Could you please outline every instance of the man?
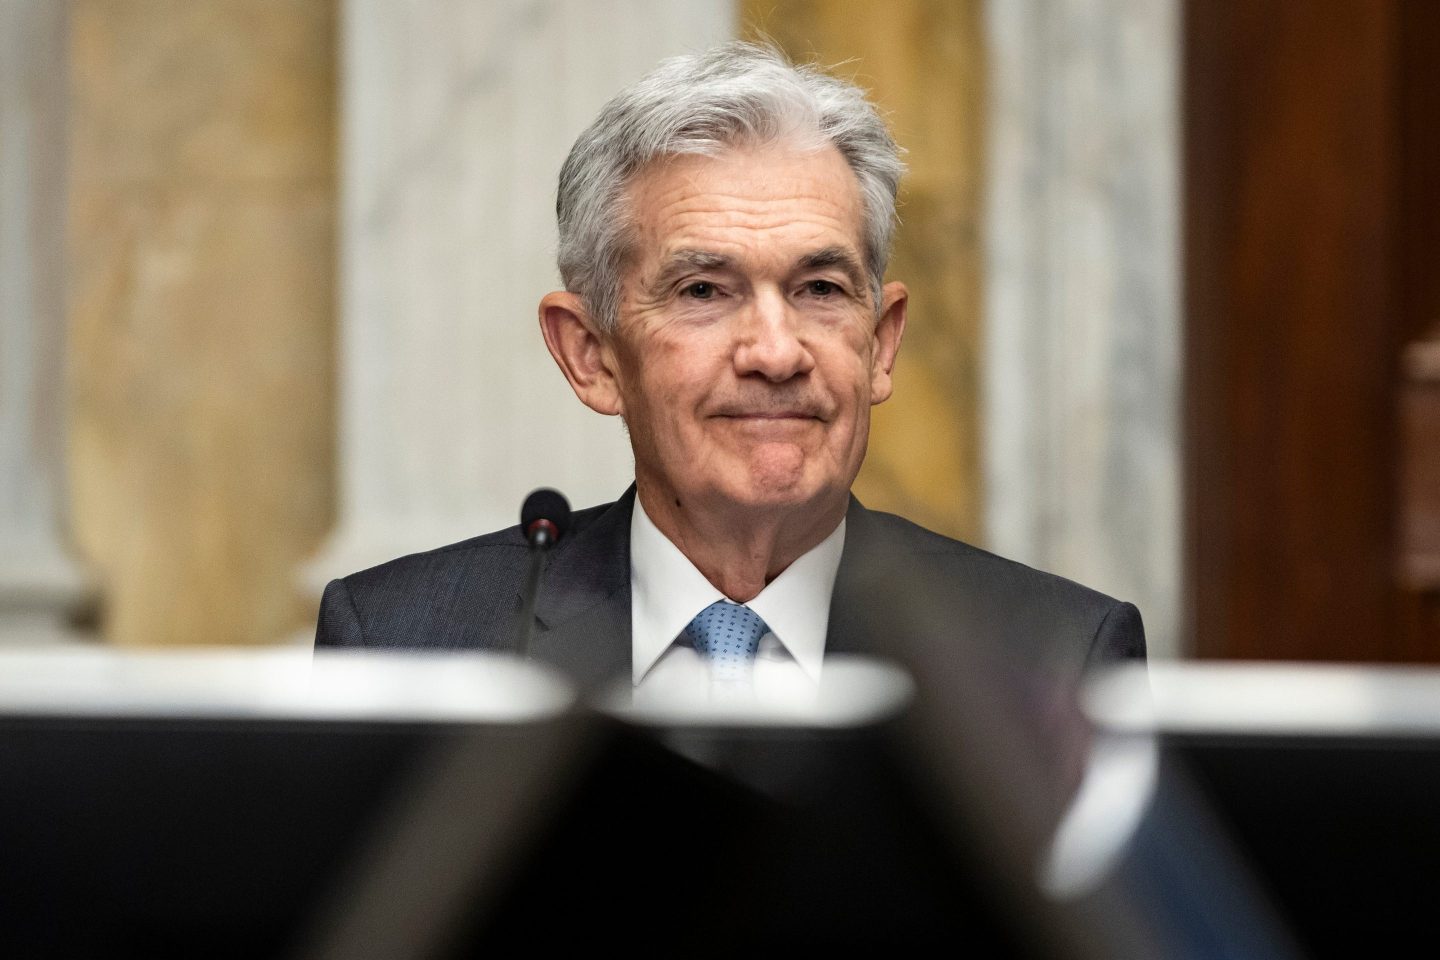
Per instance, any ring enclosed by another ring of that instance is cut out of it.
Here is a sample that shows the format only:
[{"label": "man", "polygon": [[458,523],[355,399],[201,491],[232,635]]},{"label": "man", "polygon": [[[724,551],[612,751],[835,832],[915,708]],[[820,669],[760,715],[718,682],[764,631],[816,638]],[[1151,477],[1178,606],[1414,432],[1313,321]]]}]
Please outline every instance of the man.
[{"label": "man", "polygon": [[[781,693],[817,680],[824,656],[842,651],[895,655],[918,640],[934,649],[981,647],[1000,664],[1069,680],[1095,659],[1144,655],[1143,631],[1136,608],[860,506],[849,493],[867,447],[870,406],[887,400],[907,318],[907,288],[884,280],[902,164],[886,126],[858,89],[757,46],[731,43],[702,54],[669,60],[611,101],[577,141],[561,172],[558,197],[559,265],[565,289],[542,298],[539,317],[546,344],[579,399],[595,411],[624,418],[635,454],[636,484],[615,503],[582,511],[549,559],[530,654],[558,665],[586,689],[627,675],[638,691],[702,697],[730,680]],[[517,527],[389,563],[329,584],[321,607],[317,646],[513,648],[528,549]]]}]

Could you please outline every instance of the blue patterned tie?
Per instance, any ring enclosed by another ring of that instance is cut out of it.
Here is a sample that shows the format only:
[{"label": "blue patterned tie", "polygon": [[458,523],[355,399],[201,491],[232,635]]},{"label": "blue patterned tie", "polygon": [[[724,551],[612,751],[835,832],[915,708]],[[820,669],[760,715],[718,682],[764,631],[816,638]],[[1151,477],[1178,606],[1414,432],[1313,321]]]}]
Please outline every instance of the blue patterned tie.
[{"label": "blue patterned tie", "polygon": [[725,601],[717,601],[700,612],[685,629],[696,650],[710,662],[712,679],[718,681],[747,680],[761,639],[769,629],[762,619],[748,607]]}]

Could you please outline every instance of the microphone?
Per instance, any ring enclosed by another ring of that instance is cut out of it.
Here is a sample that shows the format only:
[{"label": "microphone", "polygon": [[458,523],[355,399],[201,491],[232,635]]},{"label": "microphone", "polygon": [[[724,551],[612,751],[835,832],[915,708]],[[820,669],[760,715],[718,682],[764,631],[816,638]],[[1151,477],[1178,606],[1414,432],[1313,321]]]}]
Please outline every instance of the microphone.
[{"label": "microphone", "polygon": [[560,492],[549,488],[540,488],[528,495],[522,506],[520,524],[530,546],[545,549],[554,544],[568,528],[571,514],[571,509],[567,500]]},{"label": "microphone", "polygon": [[523,593],[518,630],[518,650],[522,656],[528,656],[534,632],[535,612],[544,565],[544,555],[568,530],[571,517],[570,505],[565,497],[554,489],[540,488],[528,495],[522,506],[519,524],[529,546],[529,566]]}]

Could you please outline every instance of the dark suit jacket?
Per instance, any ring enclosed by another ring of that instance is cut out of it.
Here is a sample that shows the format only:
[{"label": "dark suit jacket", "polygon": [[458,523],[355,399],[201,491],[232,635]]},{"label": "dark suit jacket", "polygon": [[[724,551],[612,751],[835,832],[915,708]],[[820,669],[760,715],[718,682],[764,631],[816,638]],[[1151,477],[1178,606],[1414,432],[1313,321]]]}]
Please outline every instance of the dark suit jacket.
[{"label": "dark suit jacket", "polygon": [[[826,653],[863,653],[928,664],[955,653],[973,660],[977,652],[994,669],[1063,680],[1076,678],[1087,664],[1100,660],[1145,656],[1144,632],[1135,606],[934,533],[893,515],[867,510],[852,498],[847,515],[846,541],[832,599]],[[316,646],[475,649],[514,649],[528,550],[518,526],[387,563],[330,583],[324,593],[317,627]],[[617,502],[575,513],[570,531],[551,552],[539,601],[531,655],[560,667],[584,690],[629,674],[631,652],[629,534],[635,494],[633,486]]]}]

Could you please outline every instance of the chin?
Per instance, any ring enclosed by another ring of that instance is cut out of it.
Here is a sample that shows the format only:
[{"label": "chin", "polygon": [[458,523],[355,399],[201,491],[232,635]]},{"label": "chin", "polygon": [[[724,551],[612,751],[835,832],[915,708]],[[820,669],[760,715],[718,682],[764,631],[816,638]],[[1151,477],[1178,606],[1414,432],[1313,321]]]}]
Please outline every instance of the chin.
[{"label": "chin", "polygon": [[829,501],[829,496],[839,491],[841,496],[848,494],[849,484],[826,474],[813,451],[806,451],[793,444],[765,444],[730,459],[721,473],[713,476],[714,482],[710,489],[733,505],[760,510],[792,509]]},{"label": "chin", "polygon": [[815,498],[812,492],[796,487],[785,488],[759,487],[748,490],[735,499],[739,502],[757,509],[784,509],[797,508],[813,501]]},{"label": "chin", "polygon": [[758,508],[788,508],[799,507],[819,500],[830,486],[801,471],[778,471],[770,469],[756,469],[752,467],[748,476],[735,492],[737,500],[750,504]]}]

